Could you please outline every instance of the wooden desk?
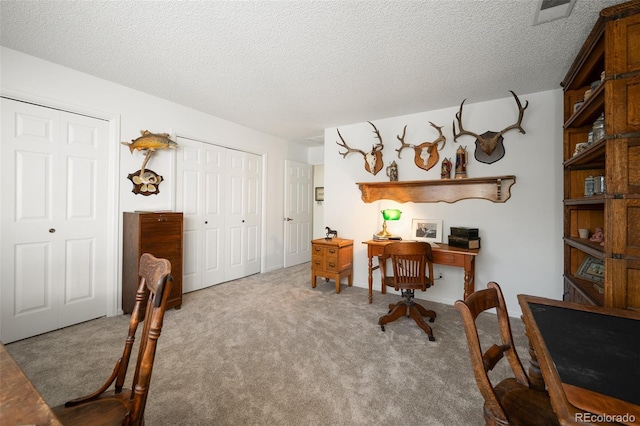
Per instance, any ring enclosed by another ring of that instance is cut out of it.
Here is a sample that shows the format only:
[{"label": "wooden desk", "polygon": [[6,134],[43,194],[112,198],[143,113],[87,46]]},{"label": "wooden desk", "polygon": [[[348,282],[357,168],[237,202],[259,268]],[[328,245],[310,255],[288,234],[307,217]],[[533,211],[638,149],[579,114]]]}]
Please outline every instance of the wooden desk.
[{"label": "wooden desk", "polygon": [[522,316],[532,348],[533,367],[529,375],[535,374],[537,365],[548,390],[553,408],[562,424],[578,424],[601,421],[593,417],[607,415],[610,421],[628,424],[640,424],[640,334],[640,312],[596,307],[524,295],[517,295],[522,311]]},{"label": "wooden desk", "polygon": [[46,425],[61,425],[61,424],[49,406],[21,369],[6,350],[4,345],[0,344],[0,417],[2,425],[25,425],[29,424]]},{"label": "wooden desk", "polygon": [[[438,247],[432,247],[432,250],[435,264],[460,267],[464,268],[464,289],[463,298],[474,292],[475,284],[475,258],[479,252],[479,249],[467,249],[454,247],[444,244],[438,244]],[[370,240],[362,243],[367,245],[368,265],[369,303],[372,303],[373,280],[372,275],[374,270],[378,269],[380,264],[385,245],[397,241],[378,241]],[[378,257],[378,265],[373,266],[373,256]],[[381,284],[381,293],[385,295],[386,291],[385,286]]]}]

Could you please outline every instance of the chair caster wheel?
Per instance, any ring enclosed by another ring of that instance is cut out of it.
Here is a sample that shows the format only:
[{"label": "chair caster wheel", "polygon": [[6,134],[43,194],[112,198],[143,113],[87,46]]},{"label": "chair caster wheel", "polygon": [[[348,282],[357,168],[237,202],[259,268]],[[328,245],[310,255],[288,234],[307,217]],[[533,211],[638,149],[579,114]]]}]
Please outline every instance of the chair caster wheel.
[{"label": "chair caster wheel", "polygon": [[431,336],[429,336],[429,341],[435,341],[435,337]]},{"label": "chair caster wheel", "polygon": [[435,320],[435,318],[431,318],[430,317],[429,322],[433,323]]},{"label": "chair caster wheel", "polygon": [[381,331],[385,332],[383,331],[385,331],[385,327],[383,326],[381,326]]}]

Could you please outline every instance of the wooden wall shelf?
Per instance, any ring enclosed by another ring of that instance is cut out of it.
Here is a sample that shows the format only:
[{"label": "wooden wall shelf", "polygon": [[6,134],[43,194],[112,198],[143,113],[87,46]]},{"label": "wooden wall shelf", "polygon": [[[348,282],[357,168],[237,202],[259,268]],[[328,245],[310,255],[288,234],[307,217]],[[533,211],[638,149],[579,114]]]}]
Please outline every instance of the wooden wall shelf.
[{"label": "wooden wall shelf", "polygon": [[506,202],[510,197],[510,189],[516,180],[515,175],[506,176],[437,180],[378,182],[356,182],[362,193],[362,200],[367,203],[383,199],[388,199],[403,203],[409,201],[419,203],[443,202],[452,203],[464,199],[484,199],[501,203]]}]

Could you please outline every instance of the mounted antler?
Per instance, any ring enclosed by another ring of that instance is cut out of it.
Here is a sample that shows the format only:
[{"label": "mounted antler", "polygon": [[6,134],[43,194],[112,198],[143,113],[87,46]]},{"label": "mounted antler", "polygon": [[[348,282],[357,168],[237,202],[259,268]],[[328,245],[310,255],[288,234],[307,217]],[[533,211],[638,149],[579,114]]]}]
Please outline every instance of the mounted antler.
[{"label": "mounted antler", "polygon": [[453,128],[454,142],[459,136],[466,135],[472,136],[476,138],[476,145],[475,156],[478,161],[484,162],[489,164],[499,160],[504,156],[503,135],[508,131],[514,129],[519,130],[522,134],[526,133],[521,124],[525,110],[528,106],[528,100],[523,108],[518,96],[512,91],[510,91],[516,101],[519,111],[518,121],[514,124],[505,128],[499,132],[488,131],[481,135],[465,130],[462,124],[462,112],[464,103],[466,99],[462,102],[458,113],[455,115],[457,120],[460,132],[456,133],[456,129],[455,122],[453,122]]},{"label": "mounted antler", "polygon": [[443,142],[441,149],[442,150],[446,143],[446,138],[442,132],[442,126],[437,126],[433,123],[429,122],[431,126],[435,128],[439,133],[439,137],[432,142],[424,142],[418,146],[403,142],[404,140],[407,126],[405,124],[403,131],[402,136],[398,135],[397,138],[401,143],[401,147],[395,150],[398,152],[398,158],[401,158],[401,151],[405,148],[414,148],[414,161],[417,167],[428,170],[434,166],[439,160],[438,148],[438,143]]},{"label": "mounted antler", "polygon": [[382,139],[378,130],[374,124],[370,122],[368,122],[373,128],[379,143],[373,145],[371,152],[367,153],[359,149],[354,149],[349,147],[337,128],[337,132],[342,142],[342,144],[336,141],[338,145],[347,149],[347,152],[339,152],[345,159],[348,154],[353,152],[357,152],[363,155],[365,162],[365,168],[369,173],[376,174],[381,170],[383,165],[382,158],[382,151],[384,147]]}]

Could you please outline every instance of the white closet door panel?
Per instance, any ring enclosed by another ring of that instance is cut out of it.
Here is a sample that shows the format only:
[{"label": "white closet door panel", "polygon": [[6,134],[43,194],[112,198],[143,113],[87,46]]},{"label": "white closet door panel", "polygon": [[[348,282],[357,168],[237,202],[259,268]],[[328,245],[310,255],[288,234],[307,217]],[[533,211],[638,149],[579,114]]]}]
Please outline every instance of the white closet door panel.
[{"label": "white closet door panel", "polygon": [[56,233],[61,240],[60,245],[64,254],[60,264],[65,265],[62,283],[64,289],[61,298],[59,326],[64,327],[98,317],[106,315],[106,246],[107,200],[104,194],[107,187],[108,122],[80,115],[60,111],[60,136],[58,156],[61,177],[57,180],[66,184],[55,196],[54,207],[59,201],[60,205],[53,210],[64,214],[57,223]]},{"label": "white closet door panel", "polygon": [[199,249],[200,233],[197,229],[183,230],[183,257],[182,268],[183,276],[182,280],[183,286],[183,292],[185,293],[197,290],[201,288],[201,276],[199,268]]},{"label": "white closet door panel", "polygon": [[224,228],[225,224],[224,199],[226,192],[223,184],[224,178],[224,164],[226,160],[226,150],[217,146],[204,144],[205,161],[204,168],[204,192],[202,196],[204,203],[204,218],[202,280],[202,286],[206,287],[220,283],[224,281],[224,264],[222,260],[224,243]]},{"label": "white closet door panel", "polygon": [[12,187],[5,185],[4,197],[15,200],[15,212],[11,212],[15,219],[15,224],[29,227],[36,222],[53,220],[52,203],[53,169],[52,164],[52,154],[44,153],[37,153],[19,150],[14,150],[14,156],[15,162],[4,169],[6,174],[14,179],[7,178],[7,183],[12,180],[16,183]]},{"label": "white closet door panel", "polygon": [[[252,270],[259,261],[260,260],[259,233],[259,226],[246,226],[246,260],[247,266],[246,270]],[[259,271],[251,272],[254,273],[260,272]]]},{"label": "white closet door panel", "polygon": [[2,341],[6,343],[50,331],[58,322],[58,300],[55,282],[51,279],[53,266],[52,255],[52,244],[48,242],[18,244],[14,246],[14,256],[7,259],[3,255],[3,261],[10,262],[10,271],[3,272],[2,295],[3,312],[2,319]]},{"label": "white closet door panel", "polygon": [[[30,243],[15,245],[14,269],[15,273],[11,288],[13,296],[11,300],[15,308],[15,315],[19,316],[38,311],[49,311],[51,315],[44,317],[51,321],[57,321],[57,314],[54,310],[57,305],[57,298],[53,296],[52,280],[50,278],[52,274],[52,244],[47,242]],[[33,264],[42,266],[42,268],[34,268]]]},{"label": "white closet door panel", "polygon": [[97,166],[96,161],[92,159],[74,158],[69,158],[67,164],[67,207],[66,211],[68,220],[86,219],[95,219],[97,203],[96,197],[99,196],[94,191],[98,177],[96,175]]},{"label": "white closet door panel", "polygon": [[96,292],[95,277],[93,274],[94,268],[94,252],[95,254],[94,240],[90,239],[84,240],[68,240],[66,243],[66,256],[65,274],[66,276],[63,303],[68,304],[94,297]]},{"label": "white closet door panel", "polygon": [[238,151],[228,151],[227,187],[231,193],[227,196],[228,206],[226,222],[227,236],[225,243],[227,258],[225,264],[225,280],[231,280],[260,272],[261,222],[261,171],[262,157],[257,155]]},{"label": "white closet door panel", "polygon": [[201,198],[197,195],[202,191],[201,178],[201,164],[202,153],[198,144],[186,139],[178,139],[177,162],[177,211],[183,212],[183,275],[182,280],[183,292],[191,292],[201,288],[201,250],[202,242],[201,229],[202,225],[201,212]]},{"label": "white closet door panel", "polygon": [[240,267],[243,265],[243,250],[242,241],[244,240],[243,233],[243,227],[239,226],[232,227],[228,227],[229,238],[231,241],[230,248],[226,254],[227,256],[227,264],[229,271],[224,271],[226,272],[225,276],[226,280],[230,280],[238,278],[242,276],[241,274],[236,274],[232,273],[233,268]]}]

